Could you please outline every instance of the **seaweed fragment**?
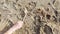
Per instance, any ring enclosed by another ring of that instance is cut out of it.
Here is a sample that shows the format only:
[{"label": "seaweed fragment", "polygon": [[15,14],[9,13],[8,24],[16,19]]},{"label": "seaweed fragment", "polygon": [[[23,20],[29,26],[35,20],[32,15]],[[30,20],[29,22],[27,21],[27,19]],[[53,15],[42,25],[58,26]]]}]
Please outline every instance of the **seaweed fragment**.
[{"label": "seaweed fragment", "polygon": [[57,10],[54,10],[55,15],[58,16],[58,14]]},{"label": "seaweed fragment", "polygon": [[50,19],[51,16],[47,14],[46,17],[48,19]]},{"label": "seaweed fragment", "polygon": [[40,16],[36,15],[38,16],[33,17],[35,18],[35,23],[36,27],[35,25],[34,30],[36,33],[36,34],[40,34],[40,28],[42,24],[41,25],[41,20]]},{"label": "seaweed fragment", "polygon": [[58,16],[58,12],[53,4],[51,2],[47,4],[50,5],[54,11],[55,15]]},{"label": "seaweed fragment", "polygon": [[54,4],[56,0],[52,0],[52,4]]}]

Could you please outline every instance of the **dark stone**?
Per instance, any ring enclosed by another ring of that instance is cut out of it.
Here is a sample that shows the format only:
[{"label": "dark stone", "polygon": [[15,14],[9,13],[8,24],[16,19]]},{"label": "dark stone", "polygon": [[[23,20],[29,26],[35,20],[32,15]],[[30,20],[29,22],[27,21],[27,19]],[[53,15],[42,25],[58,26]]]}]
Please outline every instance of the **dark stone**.
[{"label": "dark stone", "polygon": [[40,34],[40,26],[37,25],[34,29],[34,31],[37,33],[35,34]]},{"label": "dark stone", "polygon": [[45,25],[44,28],[44,32],[47,34],[53,34],[51,27],[50,27],[47,25]]}]

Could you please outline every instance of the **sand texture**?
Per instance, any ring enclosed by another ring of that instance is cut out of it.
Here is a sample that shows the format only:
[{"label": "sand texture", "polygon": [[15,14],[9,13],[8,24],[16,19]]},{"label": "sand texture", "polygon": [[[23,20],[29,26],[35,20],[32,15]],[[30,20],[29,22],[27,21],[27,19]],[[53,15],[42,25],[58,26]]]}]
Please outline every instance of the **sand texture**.
[{"label": "sand texture", "polygon": [[[3,34],[11,28],[14,24],[12,23],[18,22],[16,21],[22,20],[24,23],[21,29],[19,29],[12,33],[13,34],[60,34],[60,0],[0,0],[0,34]],[[26,9],[27,11],[28,12],[25,11]]]}]

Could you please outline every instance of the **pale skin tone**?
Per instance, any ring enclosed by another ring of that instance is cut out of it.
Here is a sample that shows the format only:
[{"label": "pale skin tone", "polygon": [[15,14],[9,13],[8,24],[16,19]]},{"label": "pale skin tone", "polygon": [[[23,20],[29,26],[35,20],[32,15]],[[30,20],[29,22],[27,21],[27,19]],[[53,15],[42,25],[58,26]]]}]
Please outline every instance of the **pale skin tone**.
[{"label": "pale skin tone", "polygon": [[[13,22],[14,26],[12,27],[6,32],[3,34],[11,34],[18,29],[20,29],[23,25],[23,21],[25,20],[21,21],[19,21],[15,22],[17,23]],[[24,11],[26,15],[25,16],[26,18],[26,16],[28,12],[26,8],[25,7],[25,11]],[[12,21],[12,20],[11,19],[11,21]],[[25,19],[25,18],[24,18],[24,19]]]},{"label": "pale skin tone", "polygon": [[23,23],[23,21],[19,21],[15,24],[13,25],[15,26],[13,26],[6,32],[3,34],[11,34],[18,29],[20,29],[22,27]]}]

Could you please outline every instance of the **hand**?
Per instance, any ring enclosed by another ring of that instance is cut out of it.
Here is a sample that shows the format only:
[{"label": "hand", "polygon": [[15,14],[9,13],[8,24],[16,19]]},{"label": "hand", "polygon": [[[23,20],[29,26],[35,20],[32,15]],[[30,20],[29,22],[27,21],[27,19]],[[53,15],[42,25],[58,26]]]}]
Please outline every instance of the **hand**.
[{"label": "hand", "polygon": [[12,27],[6,32],[3,34],[11,34],[18,29],[20,29],[22,27],[23,23],[23,21],[18,21],[16,24],[15,23],[13,27]]}]

